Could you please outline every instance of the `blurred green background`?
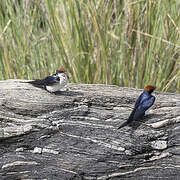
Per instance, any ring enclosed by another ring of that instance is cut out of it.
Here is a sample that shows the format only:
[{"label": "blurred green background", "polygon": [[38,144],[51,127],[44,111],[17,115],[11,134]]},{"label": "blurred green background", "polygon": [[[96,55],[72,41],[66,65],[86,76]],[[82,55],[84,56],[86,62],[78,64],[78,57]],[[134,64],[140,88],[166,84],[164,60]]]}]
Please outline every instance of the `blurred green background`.
[{"label": "blurred green background", "polygon": [[121,86],[141,88],[148,84],[156,85],[158,90],[163,91],[180,92],[180,0],[0,0],[0,79],[18,78],[23,79],[33,79],[42,78],[54,72],[60,66],[64,67],[69,72],[70,78],[70,82],[79,83],[96,83],[113,84]]}]

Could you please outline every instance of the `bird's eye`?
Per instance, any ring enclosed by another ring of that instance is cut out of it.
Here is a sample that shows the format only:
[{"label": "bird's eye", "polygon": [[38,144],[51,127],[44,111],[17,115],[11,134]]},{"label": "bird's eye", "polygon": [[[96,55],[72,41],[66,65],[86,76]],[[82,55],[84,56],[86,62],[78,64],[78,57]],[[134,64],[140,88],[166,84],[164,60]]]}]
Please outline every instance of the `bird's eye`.
[{"label": "bird's eye", "polygon": [[59,81],[60,81],[60,78],[59,77],[55,78]]}]

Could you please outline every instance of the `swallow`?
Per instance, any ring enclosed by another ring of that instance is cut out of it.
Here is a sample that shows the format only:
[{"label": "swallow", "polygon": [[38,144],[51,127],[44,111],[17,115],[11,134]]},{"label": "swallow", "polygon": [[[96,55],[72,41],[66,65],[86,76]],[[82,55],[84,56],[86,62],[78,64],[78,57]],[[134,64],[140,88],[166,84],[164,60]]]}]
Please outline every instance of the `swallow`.
[{"label": "swallow", "polygon": [[61,89],[65,86],[66,86],[68,81],[69,77],[67,74],[67,72],[64,68],[60,67],[59,67],[55,74],[45,77],[47,78],[42,79],[38,79],[28,82],[29,83],[37,87],[42,87],[46,89],[47,91],[52,93],[53,92],[59,91]]},{"label": "swallow", "polygon": [[119,129],[129,124],[134,120],[136,120],[143,117],[144,116],[146,111],[153,105],[155,101],[155,97],[152,94],[152,93],[155,89],[157,87],[149,85],[145,87],[143,92],[138,98],[136,101],[135,105],[132,112],[131,113],[128,119],[128,120],[118,127],[118,129]]}]

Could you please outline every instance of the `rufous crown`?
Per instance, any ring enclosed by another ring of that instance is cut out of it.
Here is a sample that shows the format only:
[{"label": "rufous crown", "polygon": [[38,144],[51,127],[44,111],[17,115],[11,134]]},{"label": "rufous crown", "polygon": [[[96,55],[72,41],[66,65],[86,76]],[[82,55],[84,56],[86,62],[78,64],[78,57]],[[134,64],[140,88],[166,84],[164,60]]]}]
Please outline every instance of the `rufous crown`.
[{"label": "rufous crown", "polygon": [[156,87],[151,85],[147,85],[144,89],[144,90],[150,92],[148,91],[153,91]]}]

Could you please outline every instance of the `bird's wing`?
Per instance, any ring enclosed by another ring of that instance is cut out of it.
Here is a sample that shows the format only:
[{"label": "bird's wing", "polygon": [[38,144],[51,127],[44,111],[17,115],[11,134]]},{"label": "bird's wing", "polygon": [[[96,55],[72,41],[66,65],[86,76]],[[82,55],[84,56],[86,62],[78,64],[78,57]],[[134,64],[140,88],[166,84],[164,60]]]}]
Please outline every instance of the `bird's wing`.
[{"label": "bird's wing", "polygon": [[136,101],[134,108],[129,117],[127,121],[126,122],[127,124],[131,123],[134,119],[134,115],[136,114],[137,109],[140,104],[142,99],[143,93],[138,97],[138,99]]},{"label": "bird's wing", "polygon": [[135,112],[136,112],[136,109],[134,108],[129,117],[127,120],[128,121],[126,121],[119,126],[118,129],[119,129],[129,124],[133,121]]},{"label": "bird's wing", "polygon": [[144,100],[135,110],[134,114],[133,115],[133,119],[135,120],[145,115],[145,111],[148,109],[154,104],[155,98],[156,97],[152,96],[151,97]]},{"label": "bird's wing", "polygon": [[133,107],[137,108],[140,103],[141,99],[142,99],[143,93],[138,97],[138,99],[136,101],[135,106]]},{"label": "bird's wing", "polygon": [[46,85],[52,85],[59,82],[60,80],[58,76],[56,76],[52,75],[54,76],[49,76],[42,80],[43,84]]},{"label": "bird's wing", "polygon": [[42,79],[38,79],[31,81],[26,82],[29,83],[33,85],[39,87],[37,86],[51,85],[52,85],[59,82],[60,81],[59,77],[54,74],[54,75],[46,77],[47,78]]},{"label": "bird's wing", "polygon": [[148,109],[154,104],[155,98],[154,96],[150,96],[150,97],[146,99],[139,105],[137,109],[144,109],[146,111]]}]

